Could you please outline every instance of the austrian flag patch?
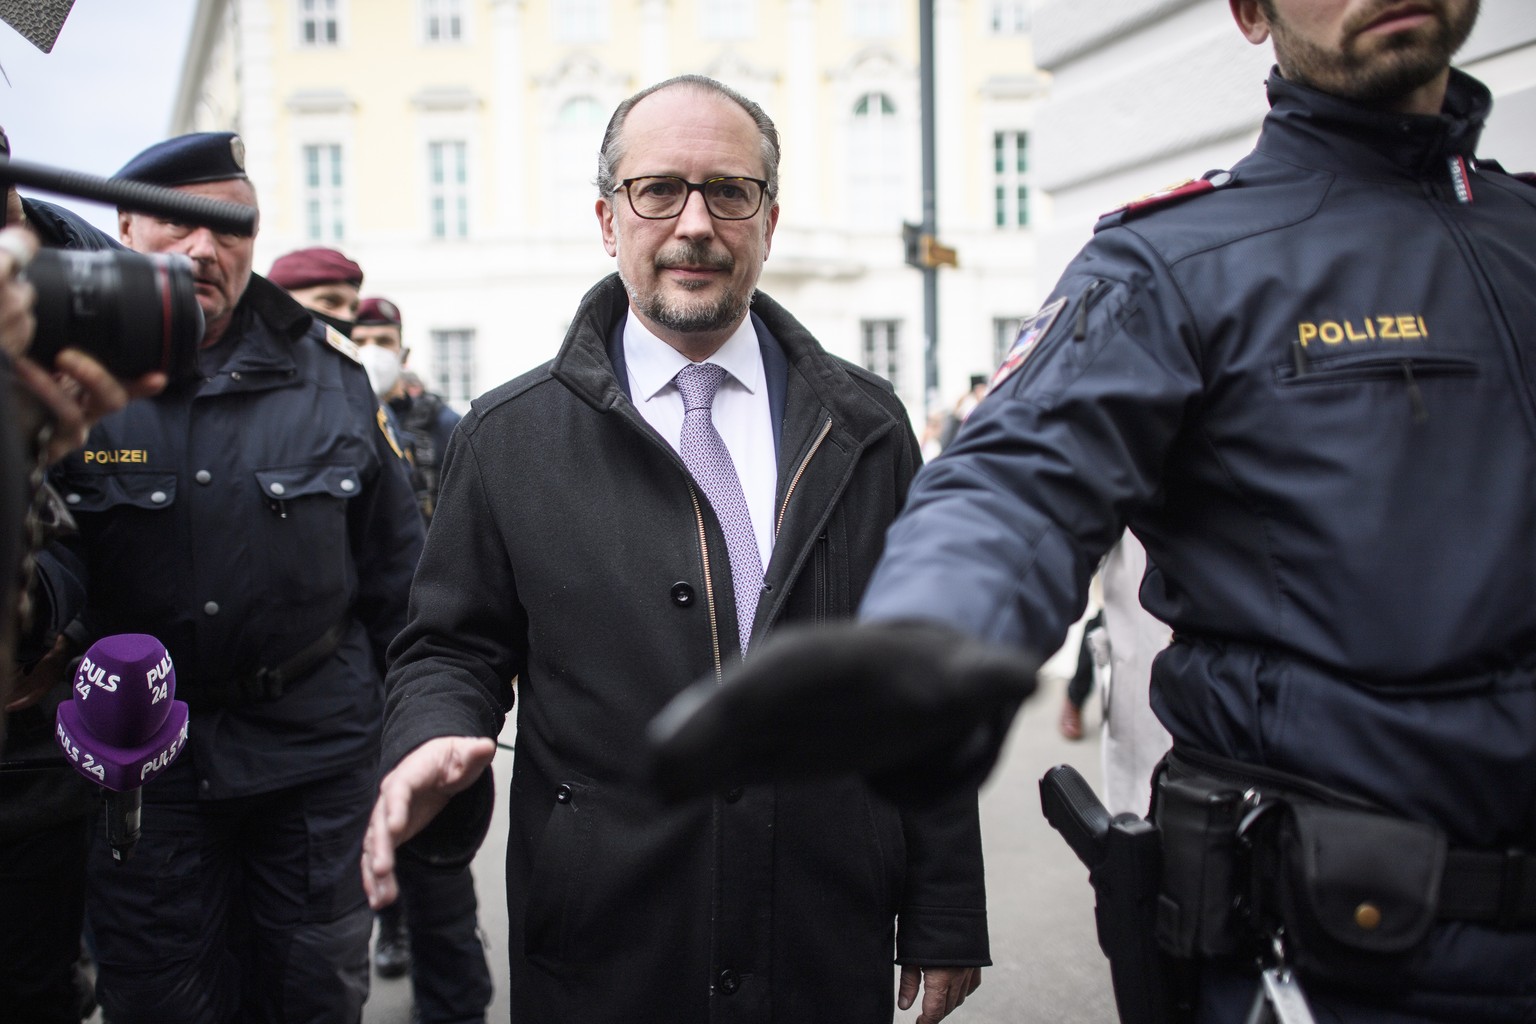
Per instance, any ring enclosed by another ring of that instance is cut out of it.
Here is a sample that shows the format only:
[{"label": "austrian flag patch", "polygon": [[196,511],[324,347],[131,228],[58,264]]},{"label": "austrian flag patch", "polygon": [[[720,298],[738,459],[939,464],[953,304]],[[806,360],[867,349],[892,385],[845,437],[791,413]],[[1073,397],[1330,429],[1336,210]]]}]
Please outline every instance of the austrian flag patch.
[{"label": "austrian flag patch", "polygon": [[989,385],[988,393],[996,389],[1022,366],[1048,331],[1067,302],[1064,296],[1048,304],[1022,323],[1018,335],[994,374]]}]

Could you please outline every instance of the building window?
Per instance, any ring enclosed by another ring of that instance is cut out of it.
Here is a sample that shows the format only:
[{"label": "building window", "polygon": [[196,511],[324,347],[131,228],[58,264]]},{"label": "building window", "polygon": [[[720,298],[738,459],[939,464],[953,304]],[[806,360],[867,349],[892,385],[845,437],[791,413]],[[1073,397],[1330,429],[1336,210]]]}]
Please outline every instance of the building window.
[{"label": "building window", "polygon": [[861,362],[864,367],[887,380],[900,392],[900,353],[899,349],[900,321],[892,320],[862,320],[861,325]]},{"label": "building window", "polygon": [[882,38],[898,35],[900,28],[899,14],[905,11],[905,5],[898,6],[895,0],[848,0],[848,25],[850,34],[861,38]]},{"label": "building window", "polygon": [[467,179],[467,144],[462,141],[433,141],[428,144],[429,197],[432,238],[462,238],[468,237],[469,209]]},{"label": "building window", "polygon": [[1016,339],[1022,322],[1022,317],[993,317],[993,339],[992,364],[994,368],[999,366]]},{"label": "building window", "polygon": [[316,47],[337,45],[339,41],[339,8],[341,0],[298,0],[299,39],[303,45]]},{"label": "building window", "polygon": [[302,154],[303,170],[303,202],[306,236],[311,242],[337,242],[344,238],[345,233],[342,147],[338,144],[311,144],[303,146]]},{"label": "building window", "polygon": [[455,43],[462,42],[464,37],[464,0],[422,0],[423,32],[425,40],[429,43]]},{"label": "building window", "polygon": [[894,227],[902,215],[904,171],[901,130],[895,105],[887,93],[872,92],[859,97],[854,106],[850,136],[850,200],[848,207],[854,223],[886,230]]},{"label": "building window", "polygon": [[434,389],[450,404],[462,409],[475,397],[475,331],[471,329],[432,330],[431,343]]},{"label": "building window", "polygon": [[999,35],[1013,35],[1027,33],[1030,28],[1030,5],[1028,0],[990,0],[989,9],[989,26],[992,33]]},{"label": "building window", "polygon": [[1028,144],[1028,134],[1019,130],[994,133],[994,212],[995,226],[999,228],[1023,227],[1029,224],[1028,187],[1026,183]]},{"label": "building window", "polygon": [[708,0],[700,6],[700,33],[705,39],[718,40],[747,39],[755,36],[755,0]]},{"label": "building window", "polygon": [[564,43],[591,43],[607,40],[609,0],[562,0],[551,7],[554,20],[554,30],[557,40]]}]

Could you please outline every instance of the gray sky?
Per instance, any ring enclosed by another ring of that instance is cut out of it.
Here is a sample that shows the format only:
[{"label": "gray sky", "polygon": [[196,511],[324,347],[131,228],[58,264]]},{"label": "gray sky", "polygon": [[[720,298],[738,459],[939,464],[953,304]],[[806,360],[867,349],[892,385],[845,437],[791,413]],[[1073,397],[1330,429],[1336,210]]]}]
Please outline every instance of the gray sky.
[{"label": "gray sky", "polygon": [[[7,25],[0,23],[0,66],[10,83],[0,80],[0,124],[7,132],[15,158],[105,176],[111,175],[138,151],[168,135],[171,110],[196,0],[76,0],[51,53],[45,55]],[[69,207],[115,235],[115,211],[99,204],[21,190]]]}]

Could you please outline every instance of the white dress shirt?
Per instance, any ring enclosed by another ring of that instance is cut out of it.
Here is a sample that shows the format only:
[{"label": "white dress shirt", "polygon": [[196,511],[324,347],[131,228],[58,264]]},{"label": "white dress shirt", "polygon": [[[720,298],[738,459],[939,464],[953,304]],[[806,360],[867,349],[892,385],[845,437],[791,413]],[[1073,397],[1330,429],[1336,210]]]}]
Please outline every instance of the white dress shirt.
[{"label": "white dress shirt", "polygon": [[[707,360],[728,372],[714,399],[711,417],[729,452],[742,486],[765,572],[773,550],[777,460],[765,374],[759,342],[749,315],[720,349]],[[685,406],[673,378],[690,360],[650,332],[631,309],[624,328],[623,343],[630,394],[641,415],[675,450],[679,450]]]}]

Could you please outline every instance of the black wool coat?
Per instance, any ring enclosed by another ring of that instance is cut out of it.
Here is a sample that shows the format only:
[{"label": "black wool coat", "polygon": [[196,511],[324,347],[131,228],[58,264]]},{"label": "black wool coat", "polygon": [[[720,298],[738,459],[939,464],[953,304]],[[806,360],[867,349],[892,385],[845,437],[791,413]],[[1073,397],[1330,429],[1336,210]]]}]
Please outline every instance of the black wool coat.
[{"label": "black wool coat", "polygon": [[[673,808],[656,802],[641,780],[644,726],[676,693],[739,654],[726,544],[713,512],[671,447],[649,426],[626,395],[608,352],[626,317],[627,295],[613,275],[587,294],[555,360],[478,398],[449,445],[437,510],[412,591],[410,622],[391,649],[384,767],[435,735],[497,735],[517,693],[518,716],[507,861],[512,1020],[532,1024],[889,1023],[893,1012],[893,960],[922,965],[989,964],[976,794],[924,812],[896,811],[856,780],[753,786]],[[759,292],[752,305],[767,368],[784,374],[777,502],[778,533],[754,627],[754,643],[782,623],[851,615],[921,458],[903,409],[886,382],[831,356],[781,307]],[[414,845],[422,855],[468,858],[487,824],[490,784],[487,777],[454,801]]]}]

